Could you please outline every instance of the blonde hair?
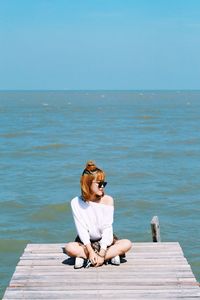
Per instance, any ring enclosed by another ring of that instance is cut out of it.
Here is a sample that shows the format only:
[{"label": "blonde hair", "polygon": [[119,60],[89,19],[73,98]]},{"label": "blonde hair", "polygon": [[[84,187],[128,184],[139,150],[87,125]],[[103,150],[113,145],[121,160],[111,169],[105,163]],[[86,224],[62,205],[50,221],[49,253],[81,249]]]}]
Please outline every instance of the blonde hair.
[{"label": "blonde hair", "polygon": [[105,172],[97,167],[94,161],[88,161],[86,164],[86,166],[83,172],[80,180],[81,190],[82,197],[84,201],[86,201],[90,200],[91,194],[91,190],[90,188],[93,181],[95,179],[98,181],[104,181],[106,174],[105,176]]}]

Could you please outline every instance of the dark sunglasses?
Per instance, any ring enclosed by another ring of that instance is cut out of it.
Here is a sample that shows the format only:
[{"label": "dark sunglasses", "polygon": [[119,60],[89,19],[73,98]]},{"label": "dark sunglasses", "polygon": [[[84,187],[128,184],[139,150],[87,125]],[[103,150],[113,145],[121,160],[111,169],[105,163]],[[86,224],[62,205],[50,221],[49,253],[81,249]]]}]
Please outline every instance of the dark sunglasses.
[{"label": "dark sunglasses", "polygon": [[99,181],[101,182],[97,182],[98,186],[98,188],[102,188],[103,187],[104,189],[107,184],[107,182],[105,181]]}]

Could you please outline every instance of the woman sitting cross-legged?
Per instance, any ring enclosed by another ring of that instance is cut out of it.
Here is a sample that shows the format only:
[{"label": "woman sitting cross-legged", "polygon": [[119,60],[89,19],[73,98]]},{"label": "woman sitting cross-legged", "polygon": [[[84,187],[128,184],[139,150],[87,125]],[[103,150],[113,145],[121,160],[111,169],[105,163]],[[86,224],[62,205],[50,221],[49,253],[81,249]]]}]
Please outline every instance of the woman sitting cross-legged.
[{"label": "woman sitting cross-legged", "polygon": [[69,242],[65,247],[65,252],[71,257],[75,257],[75,268],[80,268],[84,266],[84,260],[88,259],[92,265],[96,267],[100,266],[109,259],[113,265],[120,265],[120,256],[123,256],[131,248],[132,244],[128,239],[116,239],[113,234],[113,230],[112,223],[113,225],[114,206],[113,199],[111,196],[104,194],[104,189],[107,183],[105,180],[105,172],[97,167],[93,161],[89,161],[86,166],[82,174],[80,182],[81,184],[81,196],[78,196],[71,200],[71,204],[73,216],[78,235],[75,242]]}]

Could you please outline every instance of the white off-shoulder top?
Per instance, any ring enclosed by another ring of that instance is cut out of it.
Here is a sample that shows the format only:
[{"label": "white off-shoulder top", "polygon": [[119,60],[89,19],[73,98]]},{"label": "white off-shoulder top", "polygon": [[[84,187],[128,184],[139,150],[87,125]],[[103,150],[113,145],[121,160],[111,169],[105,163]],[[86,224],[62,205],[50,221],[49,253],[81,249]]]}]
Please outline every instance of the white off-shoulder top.
[{"label": "white off-shoulder top", "polygon": [[112,227],[113,222],[114,208],[112,205],[108,205],[100,203],[89,201],[87,202],[83,201],[81,197],[76,197],[71,200],[71,204],[72,212],[77,232],[77,233],[84,245],[89,244],[91,240],[96,240],[101,239],[100,244],[101,248],[106,250],[108,245],[109,246],[112,244],[113,240],[113,225]]}]

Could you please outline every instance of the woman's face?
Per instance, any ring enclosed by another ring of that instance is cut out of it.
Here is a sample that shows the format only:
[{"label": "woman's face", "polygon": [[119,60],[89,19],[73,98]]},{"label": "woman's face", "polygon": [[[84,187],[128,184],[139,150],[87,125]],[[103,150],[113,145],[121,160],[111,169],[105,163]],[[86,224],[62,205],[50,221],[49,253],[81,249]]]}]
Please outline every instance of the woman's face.
[{"label": "woman's face", "polygon": [[95,178],[92,182],[90,189],[93,195],[95,195],[99,197],[102,197],[104,194],[104,187],[102,183],[103,181],[98,180]]}]

